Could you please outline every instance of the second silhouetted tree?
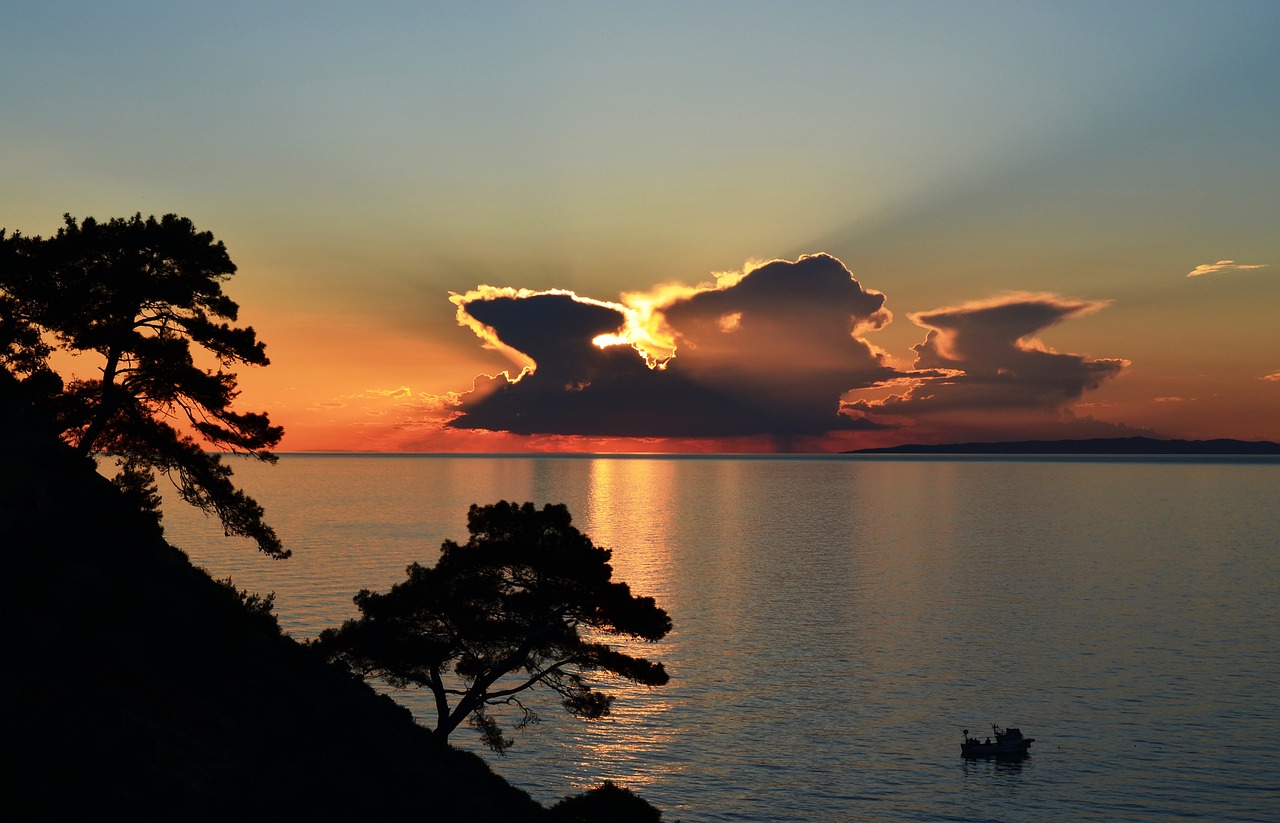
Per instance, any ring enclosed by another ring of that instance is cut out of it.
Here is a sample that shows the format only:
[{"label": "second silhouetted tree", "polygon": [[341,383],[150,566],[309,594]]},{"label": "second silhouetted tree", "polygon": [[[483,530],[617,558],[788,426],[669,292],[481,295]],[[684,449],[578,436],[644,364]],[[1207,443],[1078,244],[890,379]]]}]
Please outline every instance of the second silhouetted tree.
[{"label": "second silhouetted tree", "polygon": [[597,546],[574,526],[566,506],[504,503],[471,507],[468,517],[469,540],[464,544],[446,540],[436,566],[409,565],[407,579],[381,594],[364,589],[354,598],[362,616],[323,633],[314,645],[329,659],[360,676],[378,676],[397,688],[413,686],[428,689],[434,697],[436,734],[445,740],[464,721],[476,727],[491,748],[500,752],[512,745],[489,710],[499,704],[516,707],[520,726],[537,717],[523,701],[525,693],[538,688],[555,692],[568,713],[590,719],[608,715],[614,696],[593,687],[593,679],[607,674],[648,686],[664,686],[669,678],[662,664],[629,654],[601,641],[611,636],[657,642],[671,630],[670,618],[651,598],[634,596],[626,583],[612,581],[611,551]]}]

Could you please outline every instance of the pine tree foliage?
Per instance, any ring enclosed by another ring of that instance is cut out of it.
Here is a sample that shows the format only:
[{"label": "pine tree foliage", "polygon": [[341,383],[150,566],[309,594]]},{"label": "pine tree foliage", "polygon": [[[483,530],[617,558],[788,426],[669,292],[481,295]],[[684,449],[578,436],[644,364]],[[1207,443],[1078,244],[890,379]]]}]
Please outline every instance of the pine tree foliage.
[{"label": "pine tree foliage", "polygon": [[[109,454],[124,458],[124,471],[118,483],[148,499],[146,475],[161,471],[175,483],[185,501],[219,517],[227,533],[249,537],[269,556],[289,556],[265,520],[260,506],[231,483],[232,471],[215,452],[231,452],[270,462],[284,431],[264,414],[239,412],[232,406],[239,393],[234,367],[268,365],[265,349],[252,328],[235,326],[239,308],[221,289],[236,270],[223,244],[179,215],[144,218],[138,215],[101,222],[64,215],[64,225],[50,238],[0,231],[0,364],[22,380],[30,399],[45,408],[68,442],[84,455]],[[58,349],[92,360],[97,374],[64,378],[51,367],[49,355]]]},{"label": "pine tree foliage", "polygon": [[652,598],[633,595],[627,584],[612,580],[611,554],[573,526],[566,506],[502,503],[471,507],[468,516],[469,540],[464,544],[446,540],[436,566],[409,565],[406,579],[382,594],[363,589],[354,599],[362,615],[322,634],[315,645],[325,656],[357,675],[379,677],[397,688],[418,687],[431,691],[436,709],[435,733],[445,738],[464,721],[470,723],[493,750],[501,752],[512,744],[489,710],[498,705],[516,707],[519,727],[537,717],[523,702],[526,692],[536,689],[555,693],[568,713],[590,720],[609,715],[614,696],[597,688],[602,677],[614,677],[649,686],[664,686],[669,678],[662,664],[629,654],[601,640],[610,636],[657,642],[671,630],[671,620]]}]

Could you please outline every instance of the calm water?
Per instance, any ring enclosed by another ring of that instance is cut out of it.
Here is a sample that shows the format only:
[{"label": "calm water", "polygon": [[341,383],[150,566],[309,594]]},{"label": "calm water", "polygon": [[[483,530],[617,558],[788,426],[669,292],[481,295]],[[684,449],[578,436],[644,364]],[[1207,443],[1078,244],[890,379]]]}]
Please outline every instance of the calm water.
[{"label": "calm water", "polygon": [[[501,499],[567,503],[579,527],[614,552],[615,575],[671,612],[676,630],[644,653],[666,662],[673,682],[661,690],[623,689],[612,720],[589,724],[562,716],[553,700],[540,699],[544,721],[523,734],[507,758],[489,757],[497,771],[544,803],[610,779],[638,790],[676,821],[989,820],[1278,820],[1280,811],[1280,464],[1170,462],[791,459],[636,459],[377,456],[284,456],[276,467],[244,465],[236,476],[261,501],[295,558],[269,561],[200,517],[168,504],[167,535],[214,574],[256,591],[275,590],[280,621],[296,638],[308,637],[355,614],[350,598],[360,588],[386,589],[413,560],[432,563],[443,538],[465,539],[467,506]],[[1019,726],[1037,741],[1023,763],[966,762],[958,755],[962,728],[984,731],[991,722]],[[454,735],[456,744],[479,750],[465,726]],[[427,701],[403,691],[395,697],[416,710]]]}]

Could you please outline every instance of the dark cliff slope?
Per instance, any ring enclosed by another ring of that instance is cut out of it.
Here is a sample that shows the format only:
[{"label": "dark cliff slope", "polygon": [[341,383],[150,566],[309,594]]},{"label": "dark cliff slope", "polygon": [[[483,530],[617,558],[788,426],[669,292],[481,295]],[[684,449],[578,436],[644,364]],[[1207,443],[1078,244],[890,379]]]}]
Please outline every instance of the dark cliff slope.
[{"label": "dark cliff slope", "polygon": [[527,796],[492,773],[480,758],[439,745],[402,708],[315,660],[265,619],[247,614],[233,590],[216,583],[161,538],[156,528],[122,501],[113,486],[40,429],[27,407],[15,401],[8,375],[0,374],[0,541],[4,584],[0,604],[5,640],[0,678],[3,808],[8,819],[336,819],[539,820],[544,811]]}]

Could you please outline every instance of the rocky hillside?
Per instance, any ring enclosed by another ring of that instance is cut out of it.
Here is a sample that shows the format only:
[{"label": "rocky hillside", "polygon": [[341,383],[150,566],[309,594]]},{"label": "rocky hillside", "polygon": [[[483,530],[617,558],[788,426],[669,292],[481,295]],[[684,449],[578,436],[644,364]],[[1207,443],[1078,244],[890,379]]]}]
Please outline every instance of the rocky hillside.
[{"label": "rocky hillside", "polygon": [[236,590],[212,580],[164,541],[155,525],[123,501],[116,489],[40,427],[0,374],[0,537],[5,583],[0,609],[8,639],[0,675],[0,716],[4,745],[3,804],[10,819],[124,819],[143,820],[312,819],[536,820],[545,816],[541,806],[491,772],[480,758],[439,745],[400,707],[321,663],[277,630],[270,615],[246,611]]}]

